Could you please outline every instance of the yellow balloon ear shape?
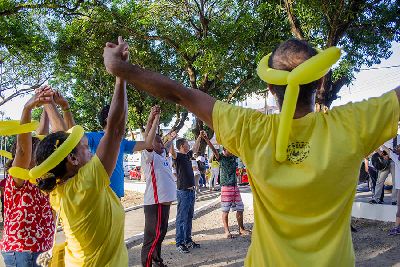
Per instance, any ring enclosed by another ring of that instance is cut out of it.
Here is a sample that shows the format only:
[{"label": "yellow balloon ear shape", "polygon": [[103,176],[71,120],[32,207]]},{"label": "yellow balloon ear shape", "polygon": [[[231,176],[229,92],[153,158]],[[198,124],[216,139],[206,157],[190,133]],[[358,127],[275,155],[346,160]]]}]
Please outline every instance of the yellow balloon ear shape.
[{"label": "yellow balloon ear shape", "polygon": [[310,83],[323,77],[329,70],[332,65],[339,60],[341,53],[340,49],[336,47],[331,47],[322,51],[318,50],[318,54],[310,58],[299,65],[291,71],[277,70],[269,67],[268,62],[271,53],[261,59],[257,68],[257,75],[264,81],[273,85],[287,85],[281,112],[277,138],[276,143],[276,160],[279,162],[284,162],[287,158],[287,150],[293,117],[296,109],[297,100],[299,93],[299,85]]}]

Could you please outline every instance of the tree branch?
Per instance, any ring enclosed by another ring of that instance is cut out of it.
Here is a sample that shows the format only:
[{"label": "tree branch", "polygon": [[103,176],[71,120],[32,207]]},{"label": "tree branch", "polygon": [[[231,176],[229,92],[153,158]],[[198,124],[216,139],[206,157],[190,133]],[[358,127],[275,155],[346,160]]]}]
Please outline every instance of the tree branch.
[{"label": "tree branch", "polygon": [[85,0],[77,0],[75,4],[72,8],[70,8],[65,5],[61,5],[50,2],[49,3],[35,4],[22,4],[15,6],[10,9],[1,11],[0,16],[5,16],[12,15],[19,12],[20,10],[29,9],[64,9],[70,12],[72,12],[76,11],[79,7],[84,1]]},{"label": "tree branch", "polygon": [[229,95],[226,101],[229,103],[233,98],[234,96],[244,84],[253,78],[253,76],[254,75],[251,74],[247,75],[244,79],[240,80],[238,84],[235,86],[233,90]]},{"label": "tree branch", "polygon": [[288,19],[291,27],[291,31],[297,39],[305,39],[304,37],[304,33],[301,28],[300,24],[297,18],[294,14],[293,8],[293,4],[292,0],[284,0],[285,9],[287,13]]}]

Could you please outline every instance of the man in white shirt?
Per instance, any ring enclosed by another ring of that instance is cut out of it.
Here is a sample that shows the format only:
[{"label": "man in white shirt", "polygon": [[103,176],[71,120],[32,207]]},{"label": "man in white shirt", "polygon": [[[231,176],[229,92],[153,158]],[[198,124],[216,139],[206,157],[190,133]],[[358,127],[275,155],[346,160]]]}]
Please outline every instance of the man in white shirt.
[{"label": "man in white shirt", "polygon": [[[171,203],[176,200],[176,186],[167,153],[160,135],[156,135],[153,142],[153,150],[146,150],[142,152],[144,174],[146,178],[146,188],[144,196],[144,206],[145,220],[144,239],[141,254],[142,265],[146,267],[155,266],[166,266],[161,257],[161,245],[167,232],[170,207]],[[172,140],[176,137],[176,133],[172,132],[165,146],[171,146]],[[159,114],[158,113],[154,119],[152,130],[158,127]]]}]

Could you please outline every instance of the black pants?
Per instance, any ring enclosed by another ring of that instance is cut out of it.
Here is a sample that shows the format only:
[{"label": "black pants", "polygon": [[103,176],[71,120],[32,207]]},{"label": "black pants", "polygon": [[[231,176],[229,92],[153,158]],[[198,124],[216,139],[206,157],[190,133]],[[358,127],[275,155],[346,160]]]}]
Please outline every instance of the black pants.
[{"label": "black pants", "polygon": [[143,245],[141,253],[141,259],[143,267],[148,267],[152,266],[152,262],[154,262],[156,266],[163,266],[163,261],[161,257],[161,245],[165,237],[167,231],[168,225],[169,215],[170,209],[170,205],[155,204],[153,205],[144,205],[145,221],[144,238]]}]

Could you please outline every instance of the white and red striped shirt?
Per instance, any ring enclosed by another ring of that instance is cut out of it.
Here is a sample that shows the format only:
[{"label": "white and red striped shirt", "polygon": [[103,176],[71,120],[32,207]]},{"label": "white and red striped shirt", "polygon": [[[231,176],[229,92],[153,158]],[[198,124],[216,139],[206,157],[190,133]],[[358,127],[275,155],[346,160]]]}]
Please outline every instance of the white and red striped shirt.
[{"label": "white and red striped shirt", "polygon": [[162,155],[160,155],[153,151],[148,151],[146,150],[142,152],[143,161],[142,162],[144,173],[146,180],[146,189],[144,195],[144,205],[151,205],[161,203],[171,202],[176,200],[176,184],[172,172],[172,168],[166,155],[165,150]]}]

